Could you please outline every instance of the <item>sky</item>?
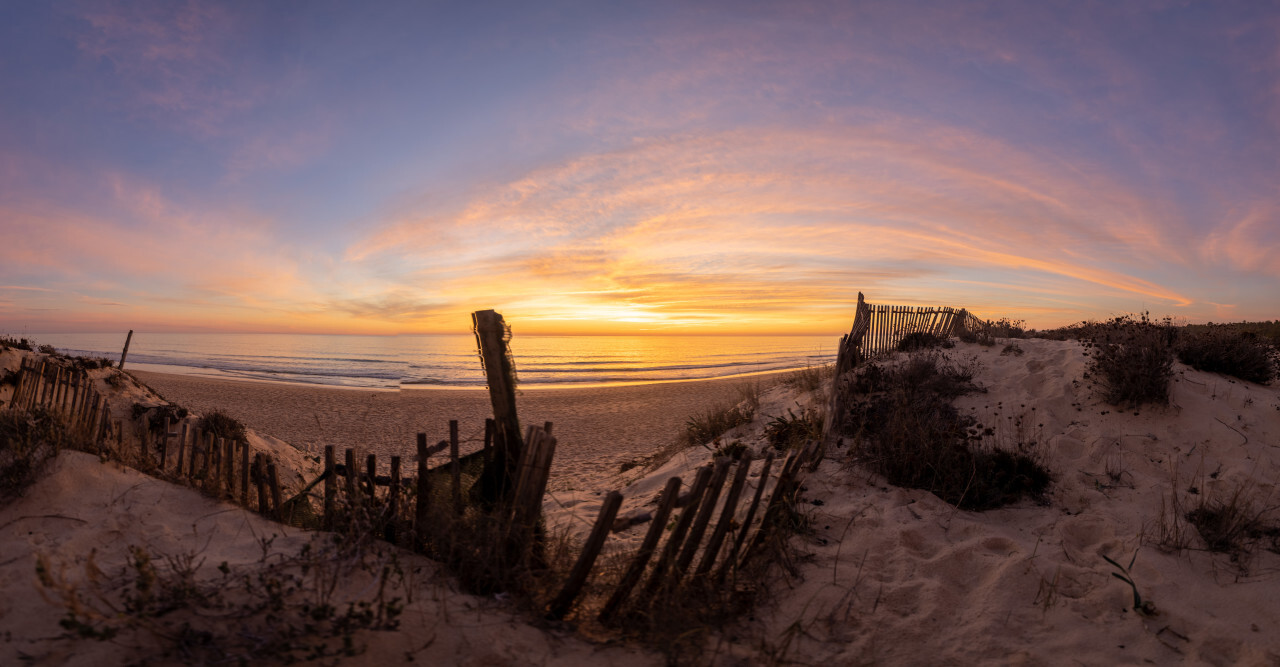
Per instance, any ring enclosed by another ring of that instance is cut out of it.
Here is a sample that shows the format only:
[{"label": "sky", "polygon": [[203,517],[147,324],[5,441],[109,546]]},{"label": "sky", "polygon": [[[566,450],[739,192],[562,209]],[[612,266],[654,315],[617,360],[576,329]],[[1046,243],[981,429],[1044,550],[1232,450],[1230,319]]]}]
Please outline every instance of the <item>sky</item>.
[{"label": "sky", "polygon": [[1187,322],[1280,319],[1280,5],[1275,2],[467,2],[0,2],[0,332],[210,331],[388,334],[466,332],[472,311],[494,307],[520,333],[838,333],[850,328],[859,291],[873,304],[963,306],[983,318],[1009,317],[1042,328],[1142,311]]}]

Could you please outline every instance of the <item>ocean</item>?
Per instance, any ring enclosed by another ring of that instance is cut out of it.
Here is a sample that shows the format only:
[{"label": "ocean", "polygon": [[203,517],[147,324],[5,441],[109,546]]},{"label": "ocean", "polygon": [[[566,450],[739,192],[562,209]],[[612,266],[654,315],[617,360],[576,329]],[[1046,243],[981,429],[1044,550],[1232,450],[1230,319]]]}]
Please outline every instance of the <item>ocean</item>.
[{"label": "ocean", "polygon": [[[125,368],[230,379],[381,389],[481,388],[486,385],[473,335],[418,335],[384,336],[267,334],[165,334],[138,332],[133,335]],[[510,344],[521,388],[594,386],[733,377],[833,363],[839,336],[524,336],[516,336]],[[22,334],[40,344],[48,344],[67,354],[118,359],[126,337],[122,334]]]}]

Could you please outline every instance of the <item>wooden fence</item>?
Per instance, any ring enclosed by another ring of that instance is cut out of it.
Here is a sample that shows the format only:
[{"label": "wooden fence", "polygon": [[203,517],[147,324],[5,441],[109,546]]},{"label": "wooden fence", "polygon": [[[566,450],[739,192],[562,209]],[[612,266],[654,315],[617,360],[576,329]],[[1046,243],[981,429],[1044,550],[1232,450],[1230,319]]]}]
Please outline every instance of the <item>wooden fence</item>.
[{"label": "wooden fence", "polygon": [[14,391],[10,401],[10,408],[27,411],[40,407],[54,411],[68,420],[69,426],[98,440],[111,433],[112,424],[110,410],[102,396],[95,389],[92,381],[85,370],[62,364],[52,359],[44,359],[37,362],[24,358],[20,367]]},{"label": "wooden fence", "polygon": [[940,337],[948,337],[966,330],[976,333],[988,331],[991,323],[982,321],[964,308],[938,307],[921,307],[867,304],[860,292],[852,333],[841,341],[857,340],[856,348],[861,358],[865,359],[894,351],[903,338],[914,333],[922,333]]},{"label": "wooden fence", "polygon": [[864,360],[895,351],[903,338],[914,333],[923,333],[941,337],[948,337],[966,332],[990,336],[992,324],[978,318],[964,308],[936,307],[916,307],[867,304],[861,291],[858,298],[854,322],[849,334],[842,337],[837,352],[833,383],[823,429],[822,445],[818,460],[825,449],[837,443],[839,438],[833,425],[837,416],[843,414],[848,400],[848,373]]},{"label": "wooden fence", "polygon": [[[498,517],[508,550],[528,551],[539,538],[542,506],[556,445],[551,423],[528,427],[521,438],[515,412],[512,362],[503,337],[501,316],[485,310],[477,314],[477,338],[488,375],[496,418],[486,420],[484,449],[464,457],[459,455],[458,422],[449,422],[450,438],[428,447],[426,434],[417,434],[416,477],[403,476],[402,457],[391,456],[388,476],[379,476],[376,456],[346,449],[342,464],[333,445],[324,447],[323,473],[285,499],[277,464],[267,452],[253,451],[247,442],[219,438],[191,418],[173,422],[166,416],[157,434],[148,414],[132,416],[148,422],[136,456],[124,456],[121,445],[125,421],[112,421],[110,410],[86,374],[48,359],[37,364],[24,361],[11,406],[18,410],[40,406],[61,411],[88,434],[99,449],[165,478],[186,483],[279,521],[307,528],[338,528],[337,522],[364,507],[377,537],[417,550],[449,535],[431,535],[431,513],[444,509],[460,517],[473,510]],[[737,461],[724,456],[698,470],[684,493],[682,478],[668,479],[657,508],[617,516],[624,497],[617,491],[609,492],[577,561],[544,610],[549,617],[562,619],[583,605],[583,592],[610,534],[649,524],[643,542],[631,557],[621,580],[589,612],[606,625],[635,614],[651,613],[655,604],[678,604],[694,581],[702,587],[732,585],[736,573],[765,553],[772,537],[784,536],[785,517],[791,513],[806,469],[815,467],[821,456],[818,440],[788,454],[780,472],[772,476],[776,453],[770,451],[762,461],[754,493],[745,494],[754,458],[746,452]],[[440,466],[430,467],[429,458],[448,449],[448,456]],[[115,449],[101,447],[115,436]],[[313,500],[312,490],[323,483],[323,488]],[[485,497],[486,484],[497,491]]]}]

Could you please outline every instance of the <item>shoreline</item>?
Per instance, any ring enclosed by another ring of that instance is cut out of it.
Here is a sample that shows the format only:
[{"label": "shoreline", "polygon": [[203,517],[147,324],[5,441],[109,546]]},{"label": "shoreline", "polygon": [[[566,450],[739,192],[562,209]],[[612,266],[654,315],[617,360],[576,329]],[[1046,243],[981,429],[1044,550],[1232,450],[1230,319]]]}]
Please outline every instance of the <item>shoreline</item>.
[{"label": "shoreline", "polygon": [[[284,379],[274,379],[241,375],[218,369],[143,363],[130,364],[125,371],[149,374],[178,376],[218,381],[241,382],[309,388],[325,388],[349,391],[369,391],[386,392],[409,391],[487,391],[487,384],[464,385],[400,382],[390,386],[351,385]],[[741,380],[759,376],[783,374],[806,370],[807,365],[787,368],[749,371],[714,377],[679,378],[593,382],[518,383],[517,390],[542,391],[560,389],[596,389],[650,385],[705,382],[728,380]]]},{"label": "shoreline", "polygon": [[[280,439],[309,454],[319,455],[328,444],[340,451],[350,446],[376,455],[385,466],[392,455],[408,458],[416,455],[416,433],[426,433],[429,443],[448,438],[450,419],[458,420],[463,454],[483,447],[484,419],[492,415],[488,393],[474,389],[442,388],[423,391],[402,391],[234,380],[152,372],[125,368],[167,400],[201,414],[220,409],[257,431]],[[553,491],[599,483],[615,476],[623,463],[649,456],[678,437],[690,416],[718,406],[740,402],[740,385],[765,380],[740,377],[603,387],[549,387],[517,392],[517,407],[523,423],[553,422],[558,444],[551,485]]]}]

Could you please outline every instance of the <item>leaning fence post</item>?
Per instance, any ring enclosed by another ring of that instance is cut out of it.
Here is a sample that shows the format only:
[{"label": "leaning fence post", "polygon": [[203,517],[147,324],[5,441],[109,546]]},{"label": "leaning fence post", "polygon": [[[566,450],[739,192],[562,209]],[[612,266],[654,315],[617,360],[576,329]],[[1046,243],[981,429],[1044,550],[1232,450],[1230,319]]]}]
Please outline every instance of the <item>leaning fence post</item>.
[{"label": "leaning fence post", "polygon": [[266,516],[269,511],[266,488],[266,475],[265,466],[263,460],[265,456],[261,453],[256,453],[254,463],[258,503],[258,510],[260,514]]},{"label": "leaning fence post", "polygon": [[352,448],[347,448],[345,452],[345,471],[346,475],[345,486],[348,506],[353,510],[359,503],[359,497],[357,493],[356,483],[358,475],[355,452]]},{"label": "leaning fence post", "polygon": [[561,619],[568,613],[586,581],[591,569],[605,542],[623,499],[622,495],[616,491],[611,491],[606,497],[592,531],[563,588],[549,606],[549,617],[557,619]]},{"label": "leaning fence post", "polygon": [[249,505],[249,483],[250,479],[249,464],[249,443],[243,440],[238,443],[241,449],[241,503],[246,509]]},{"label": "leaning fence post", "polygon": [[666,579],[666,575],[675,561],[688,530],[698,510],[703,493],[712,475],[712,467],[708,465],[698,469],[689,497],[688,504],[678,520],[649,579],[638,602],[642,604],[656,594]]},{"label": "leaning fence post", "polygon": [[366,473],[367,485],[366,489],[370,500],[370,505],[373,506],[376,500],[376,480],[375,478],[377,469],[376,460],[376,454],[368,454],[366,461]]},{"label": "leaning fence post", "polygon": [[601,622],[606,623],[615,615],[618,609],[638,582],[651,558],[666,527],[667,520],[678,500],[681,483],[681,477],[672,477],[668,481],[661,496],[661,502],[642,543],[626,573],[605,605],[599,616]]},{"label": "leaning fence post", "polygon": [[267,466],[273,509],[273,517],[279,521],[286,521],[286,517],[283,516],[282,500],[277,468],[273,459],[269,456],[267,459]]},{"label": "leaning fence post", "polygon": [[763,494],[775,456],[774,451],[768,451],[762,467],[757,488],[749,508],[732,546],[725,559],[723,564],[716,577],[722,580],[730,569],[736,569],[736,559],[743,545],[762,498]]},{"label": "leaning fence post", "polygon": [[389,509],[389,521],[385,533],[386,539],[393,544],[397,544],[400,506],[399,508],[399,500],[401,493],[401,456],[391,456],[391,468],[390,489],[388,497]]},{"label": "leaning fence post", "polygon": [[730,457],[722,457],[715,465],[713,476],[705,493],[697,516],[673,570],[673,581],[677,581],[684,575],[696,554],[711,518],[714,513],[717,501],[726,478],[731,461]]},{"label": "leaning fence post", "polygon": [[176,473],[179,478],[183,477],[186,445],[185,444],[188,437],[189,424],[184,420],[182,424],[181,433],[178,443]]},{"label": "leaning fence post", "polygon": [[739,466],[725,501],[721,516],[704,551],[703,557],[695,571],[695,576],[703,576],[707,574],[713,565],[729,526],[732,522],[737,509],[737,503],[752,461],[750,450],[743,452],[737,466]]},{"label": "leaning fence post", "polygon": [[421,549],[425,544],[425,537],[430,493],[428,471],[426,433],[417,433],[417,467],[415,521],[414,531],[417,548]]},{"label": "leaning fence post", "polygon": [[336,487],[335,474],[335,454],[333,445],[325,445],[324,454],[325,477],[323,510],[324,514],[324,525],[327,530],[332,530],[334,520]]},{"label": "leaning fence post", "polygon": [[122,352],[118,368],[123,370],[125,363],[131,340],[133,334],[133,330],[129,330]]},{"label": "leaning fence post", "polygon": [[449,424],[451,477],[452,481],[451,494],[455,513],[462,514],[464,510],[461,488],[461,467],[459,459],[459,445],[458,420],[450,420]]}]

